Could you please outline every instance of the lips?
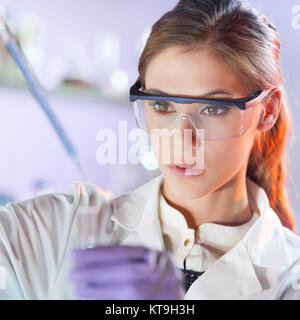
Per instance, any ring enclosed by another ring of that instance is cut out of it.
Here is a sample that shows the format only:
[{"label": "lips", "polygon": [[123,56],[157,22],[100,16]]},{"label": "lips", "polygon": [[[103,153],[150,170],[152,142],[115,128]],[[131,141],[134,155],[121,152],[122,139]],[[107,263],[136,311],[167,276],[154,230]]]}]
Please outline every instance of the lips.
[{"label": "lips", "polygon": [[187,169],[186,167],[185,171],[185,175],[190,176],[197,176],[202,174],[204,170],[202,169]]},{"label": "lips", "polygon": [[190,170],[195,168],[192,167],[188,167],[180,166],[176,166],[183,169],[189,169]]},{"label": "lips", "polygon": [[195,166],[188,165],[184,164],[172,164],[169,166],[174,166],[184,169],[196,169]]},{"label": "lips", "polygon": [[174,175],[179,178],[191,178],[195,177],[200,176],[204,173],[204,169],[189,168],[183,167],[183,168],[177,165],[171,165],[170,168]]}]

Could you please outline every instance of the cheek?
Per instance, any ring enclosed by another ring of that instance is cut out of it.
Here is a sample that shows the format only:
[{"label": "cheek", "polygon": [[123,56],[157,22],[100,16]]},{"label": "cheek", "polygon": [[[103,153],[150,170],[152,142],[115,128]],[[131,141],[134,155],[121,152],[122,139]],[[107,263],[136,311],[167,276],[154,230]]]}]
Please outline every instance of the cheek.
[{"label": "cheek", "polygon": [[224,172],[225,175],[227,170],[231,174],[235,172],[248,160],[253,144],[256,132],[256,126],[259,120],[260,109],[254,111],[257,113],[254,115],[254,119],[252,124],[245,134],[241,136],[225,140],[207,141],[205,148],[205,160],[208,167],[216,172]]},{"label": "cheek", "polygon": [[210,141],[206,143],[205,152],[205,166],[211,171],[220,174],[222,171],[226,176],[226,173],[231,174],[235,172],[247,161],[252,145],[252,141],[247,137],[239,137],[221,141]]},{"label": "cheek", "polygon": [[154,134],[151,134],[151,142],[153,149],[153,150],[160,165],[166,165],[173,161],[173,151],[171,139],[170,137],[162,137],[158,135]]}]

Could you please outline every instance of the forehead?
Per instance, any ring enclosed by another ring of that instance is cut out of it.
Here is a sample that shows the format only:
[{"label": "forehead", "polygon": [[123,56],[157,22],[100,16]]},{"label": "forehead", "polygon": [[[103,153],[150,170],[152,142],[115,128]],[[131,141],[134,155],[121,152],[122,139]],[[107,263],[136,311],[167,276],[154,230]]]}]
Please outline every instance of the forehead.
[{"label": "forehead", "polygon": [[171,47],[166,49],[161,52],[151,60],[147,68],[145,76],[145,81],[146,89],[159,89],[169,94],[180,95],[193,95],[198,96],[214,90],[220,89],[238,96],[242,94],[246,94],[247,90],[242,84],[239,78],[220,57],[218,57],[212,49],[207,46],[188,51],[181,47]]}]

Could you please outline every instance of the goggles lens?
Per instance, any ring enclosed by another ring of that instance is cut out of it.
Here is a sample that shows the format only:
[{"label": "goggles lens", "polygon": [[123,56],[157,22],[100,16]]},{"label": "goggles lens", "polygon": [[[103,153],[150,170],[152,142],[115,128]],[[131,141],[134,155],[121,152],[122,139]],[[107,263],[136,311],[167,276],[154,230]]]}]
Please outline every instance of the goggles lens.
[{"label": "goggles lens", "polygon": [[225,139],[231,137],[235,137],[243,135],[250,127],[254,120],[257,106],[253,106],[245,110],[241,110],[235,106],[227,106],[195,103],[189,104],[180,104],[169,101],[147,100],[140,99],[134,102],[134,110],[137,126],[151,134],[151,130],[159,130],[166,129],[171,132],[175,129],[182,127],[189,129],[204,129],[204,140],[212,140]]}]

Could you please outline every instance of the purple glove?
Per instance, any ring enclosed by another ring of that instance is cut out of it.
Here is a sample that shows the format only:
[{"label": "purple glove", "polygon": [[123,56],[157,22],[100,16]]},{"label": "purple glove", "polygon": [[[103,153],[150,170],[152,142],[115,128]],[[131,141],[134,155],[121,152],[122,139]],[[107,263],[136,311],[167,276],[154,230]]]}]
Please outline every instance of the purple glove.
[{"label": "purple glove", "polygon": [[71,256],[74,266],[73,270],[69,275],[69,279],[75,283],[75,294],[80,299],[115,300],[122,300],[126,299],[135,300],[159,299],[174,300],[179,300],[184,298],[183,276],[182,272],[175,267],[168,252],[161,252],[138,246],[124,246],[117,245],[113,246],[102,246],[85,249],[76,249],[72,251]]}]

